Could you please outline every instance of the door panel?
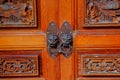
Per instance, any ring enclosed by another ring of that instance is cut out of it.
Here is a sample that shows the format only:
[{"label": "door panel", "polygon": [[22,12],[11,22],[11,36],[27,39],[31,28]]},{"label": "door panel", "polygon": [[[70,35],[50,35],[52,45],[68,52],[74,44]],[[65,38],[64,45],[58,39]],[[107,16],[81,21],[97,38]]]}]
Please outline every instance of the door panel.
[{"label": "door panel", "polygon": [[[113,24],[115,25],[108,23],[106,24],[102,23],[95,25],[97,24],[93,24],[89,26],[87,25],[86,27],[85,22],[86,21],[85,19],[87,14],[86,9],[86,1],[88,0],[76,0],[76,15],[75,13],[77,20],[77,31],[78,31],[75,37],[75,42],[74,40],[75,46],[75,76],[77,80],[110,80],[114,79],[119,80],[119,72],[116,74],[112,73],[113,70],[114,72],[112,65],[112,61],[113,59],[113,63],[116,63],[116,65],[120,64],[115,62],[117,61],[114,62],[114,60],[113,58],[117,58],[120,53],[119,54],[120,45],[119,47],[120,42],[119,41],[120,29],[114,26],[117,26],[117,24]],[[99,65],[101,65],[103,70],[99,71],[100,67]],[[87,65],[87,61],[89,64],[89,60],[91,60],[93,61],[90,61],[90,65],[89,65]],[[101,63],[99,63],[100,59],[102,59]],[[105,66],[108,65],[107,68],[107,71],[105,67]],[[120,69],[115,67],[114,67],[114,69]],[[106,61],[103,63],[102,65],[102,61]],[[111,67],[108,67],[110,65],[111,63]],[[95,73],[93,72],[96,71]],[[89,71],[90,69],[90,73]],[[116,70],[115,72],[117,72]],[[114,57],[113,56],[114,54]],[[88,57],[89,55],[89,58]],[[91,71],[92,70],[94,71]]]},{"label": "door panel", "polygon": [[77,48],[76,53],[76,58],[75,56],[76,60],[75,62],[76,68],[75,66],[76,70],[76,79],[84,80],[88,79],[87,80],[91,79],[89,80],[94,79],[92,80],[96,79],[107,80],[112,80],[114,76],[115,79],[118,79],[119,75],[120,75],[119,70],[119,56],[120,54],[119,49],[113,49],[107,48],[109,49],[105,48],[104,49],[102,48],[96,48],[98,49],[90,48],[83,48],[81,49],[80,47],[79,51]]},{"label": "door panel", "polygon": [[[74,7],[75,5],[74,4],[74,0],[59,0],[59,9],[60,7],[59,12],[59,24],[60,28],[65,21],[69,22],[70,25],[71,23],[72,28],[75,29],[74,23],[75,25],[74,20],[74,9],[75,11]],[[74,78],[74,51],[71,56],[68,58],[64,58],[66,57],[61,54],[60,57],[60,62],[61,76],[61,80],[73,80]]]},{"label": "door panel", "polygon": [[38,50],[43,48],[43,46],[44,48],[46,43],[45,42],[45,36],[41,34],[28,34],[30,35],[26,34],[19,34],[21,33],[17,34],[12,34],[8,33],[10,34],[0,34],[0,50],[12,50],[10,49],[17,50]]},{"label": "door panel", "polygon": [[44,56],[42,50],[36,51],[38,50],[34,51],[36,50],[32,51],[34,50],[29,51],[31,50],[27,51],[29,50],[25,51],[17,50],[18,51],[14,50],[15,51],[11,50],[9,51],[1,51],[0,54],[1,55],[0,58],[0,74],[1,80],[6,80],[4,79],[8,80],[6,79],[9,78],[9,80],[16,80],[16,76],[18,80],[20,78],[21,78],[22,76],[23,80],[26,78],[31,78],[36,80],[38,78],[42,80],[45,79],[45,76],[44,76],[46,73],[45,74],[46,70],[45,72],[46,68],[44,66],[46,65],[42,63],[44,63]]},{"label": "door panel", "polygon": [[[49,56],[47,51],[45,51],[47,63],[46,65],[47,67],[47,72],[48,70],[47,75],[47,80],[60,80],[61,79],[60,76],[60,57],[58,56],[54,58],[51,58],[50,55]],[[58,4],[59,6],[59,1],[57,0],[45,0],[45,3],[43,3],[47,5],[45,6],[46,10],[46,16],[45,14],[46,18],[46,22],[45,23],[47,27],[49,24],[49,23],[54,22],[58,25],[58,20],[59,18],[58,14],[59,12],[59,8]],[[46,33],[47,28],[46,26],[43,30],[45,31],[45,35]]]},{"label": "door panel", "polygon": [[[120,76],[119,71],[118,67],[119,69],[119,56],[120,58],[119,54],[115,54],[115,53],[114,51],[111,55],[107,55],[110,53],[107,51],[108,54],[103,54],[101,53],[88,55],[91,53],[81,55],[81,57],[79,55],[79,59],[81,58],[81,72],[83,77],[84,76],[88,77],[91,76],[109,76],[107,77],[116,76]],[[79,61],[80,61],[80,60],[77,60]],[[80,67],[79,65],[78,67]]]},{"label": "door panel", "polygon": [[[1,54],[0,60],[2,59],[6,60],[6,64],[7,62],[10,65],[12,65],[11,70],[13,66],[13,70],[15,65],[16,67],[14,68],[19,68],[19,65],[22,65],[22,63],[26,63],[25,64],[29,63],[29,59],[36,58],[34,60],[36,61],[35,65],[39,67],[37,68],[36,66],[37,72],[37,73],[28,72],[27,74],[24,74],[24,72],[19,72],[19,75],[18,73],[17,75],[18,71],[11,73],[13,72],[11,72],[8,74],[0,77],[0,80],[19,80],[19,79],[23,80],[27,79],[34,80],[45,80],[50,79],[47,77],[52,77],[55,75],[51,76],[52,75],[48,76],[50,74],[48,73],[47,73],[49,69],[47,67],[47,60],[48,62],[50,58],[46,58],[48,57],[48,55],[45,48],[46,48],[46,43],[45,34],[41,31],[43,30],[47,27],[46,14],[47,14],[46,12],[50,10],[44,7],[48,5],[45,3],[49,2],[45,0],[36,0],[37,4],[36,3],[37,21],[37,27],[33,28],[27,27],[20,27],[18,28],[19,25],[13,28],[9,27],[10,28],[0,28],[0,56]],[[2,71],[0,71],[0,74],[4,74],[4,72]],[[2,64],[1,62],[0,68],[2,65],[4,66],[5,64]],[[9,71],[10,69],[8,66],[7,70]],[[50,65],[52,65],[52,61],[51,60]],[[52,78],[52,80],[57,80],[54,78]],[[38,57],[34,56],[35,55],[39,56]],[[54,67],[56,66],[52,66],[51,68]],[[7,1],[11,1],[13,0],[9,0]],[[54,71],[56,70],[51,69]],[[55,60],[58,61],[60,60]],[[14,67],[13,65],[14,62]],[[58,62],[57,64],[59,65]],[[32,55],[33,57],[31,57]],[[31,66],[30,68],[32,68]],[[54,69],[56,69],[55,67]],[[14,73],[14,75],[12,74]],[[49,13],[50,15],[50,12]],[[6,65],[7,66],[8,64]]]},{"label": "door panel", "polygon": [[[21,76],[26,77],[27,76],[31,77],[34,76],[32,77],[38,76],[40,72],[39,73],[38,67],[39,69],[38,62],[39,61],[40,63],[41,64],[41,62],[40,61],[42,60],[39,60],[38,61],[38,55],[33,55],[27,54],[29,55],[2,55],[0,56],[1,60],[1,71],[0,75],[1,73],[0,77],[8,77],[6,76],[10,77]],[[40,65],[40,69],[43,68],[41,66],[43,65],[41,65]]]}]

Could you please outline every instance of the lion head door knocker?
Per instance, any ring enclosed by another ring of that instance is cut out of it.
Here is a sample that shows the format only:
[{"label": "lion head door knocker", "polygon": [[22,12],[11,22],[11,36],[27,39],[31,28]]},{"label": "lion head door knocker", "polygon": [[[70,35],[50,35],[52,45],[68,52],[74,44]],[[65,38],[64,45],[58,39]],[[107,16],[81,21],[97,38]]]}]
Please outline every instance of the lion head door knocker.
[{"label": "lion head door knocker", "polygon": [[59,33],[57,25],[53,22],[51,22],[48,27],[47,30],[47,34],[46,32],[47,38],[47,48],[48,52],[52,58],[56,57],[59,53],[62,53],[65,57],[69,57],[72,53],[73,47],[73,33],[71,25],[67,22],[65,22],[63,23]]},{"label": "lion head door knocker", "polygon": [[60,45],[59,52],[63,54],[65,57],[69,57],[72,53],[73,47],[73,33],[71,25],[67,22],[64,22],[61,27],[60,34]]},{"label": "lion head door knocker", "polygon": [[47,35],[47,48],[49,55],[53,58],[57,56],[58,52],[59,39],[58,35],[59,33],[57,25],[53,22],[51,22],[48,27],[47,30],[46,37]]}]

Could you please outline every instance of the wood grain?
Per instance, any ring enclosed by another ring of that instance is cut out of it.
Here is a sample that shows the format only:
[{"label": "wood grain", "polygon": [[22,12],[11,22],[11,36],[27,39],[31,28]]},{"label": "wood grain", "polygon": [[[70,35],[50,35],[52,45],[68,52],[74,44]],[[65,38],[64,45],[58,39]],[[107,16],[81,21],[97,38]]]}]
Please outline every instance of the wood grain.
[{"label": "wood grain", "polygon": [[[74,14],[75,8],[74,9],[75,4],[74,6],[75,3],[74,0],[59,0],[59,27],[61,27],[61,26],[65,21],[69,22],[72,26],[73,29],[75,29],[75,25],[74,21],[75,17],[74,18],[75,14],[74,16],[75,12]],[[65,58],[61,53],[60,57],[60,61],[61,73],[61,80],[74,80],[74,51],[71,56],[69,58]]]},{"label": "wood grain", "polygon": [[[44,24],[44,28],[41,29],[44,31],[46,31],[48,24],[53,21],[58,25],[58,23],[59,15],[58,17],[59,11],[59,5],[58,7],[59,3],[59,0],[44,0],[44,3],[42,3],[46,6],[44,6],[45,8],[43,20],[46,20]],[[45,49],[44,53],[44,57],[45,55],[44,60],[46,60],[47,64],[46,65],[47,69],[47,73],[46,77],[48,77],[45,79],[50,80],[61,80],[60,75],[60,60],[59,56],[55,57],[56,58],[51,58],[49,54],[48,56],[48,53]]]},{"label": "wood grain", "polygon": [[120,48],[119,44],[120,44],[119,38],[120,40],[120,35],[77,35],[74,42],[76,43],[74,43],[76,48]]},{"label": "wood grain", "polygon": [[46,44],[45,41],[45,36],[43,35],[38,35],[40,34],[36,35],[32,34],[34,35],[28,35],[22,34],[24,35],[20,34],[11,34],[7,35],[1,34],[0,37],[0,50],[38,50],[46,46],[44,45]]}]

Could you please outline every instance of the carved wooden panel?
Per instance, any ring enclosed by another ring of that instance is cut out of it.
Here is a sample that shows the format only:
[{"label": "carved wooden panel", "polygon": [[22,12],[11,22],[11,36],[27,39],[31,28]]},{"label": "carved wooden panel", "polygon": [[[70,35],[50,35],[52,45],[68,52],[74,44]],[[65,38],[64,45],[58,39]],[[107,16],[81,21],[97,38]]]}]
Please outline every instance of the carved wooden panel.
[{"label": "carved wooden panel", "polygon": [[11,76],[9,77],[18,76],[38,76],[39,75],[38,66],[38,55],[3,55],[5,56],[1,55],[0,58],[0,77]]},{"label": "carved wooden panel", "polygon": [[105,54],[103,55],[98,54],[100,55],[90,54],[88,55],[82,55],[81,57],[81,61],[82,65],[81,63],[82,67],[81,65],[82,75],[85,76],[120,76],[120,55],[117,54],[113,55],[106,54],[105,56]]},{"label": "carved wooden panel", "polygon": [[36,20],[36,0],[0,0],[0,27],[36,27],[36,23],[37,25]]},{"label": "carved wooden panel", "polygon": [[119,23],[120,25],[120,0],[85,0],[86,11],[85,20],[85,25],[89,25],[93,24],[96,25],[94,24],[103,25],[107,24],[108,25],[109,23],[109,27],[112,23],[112,26],[116,26],[117,24],[117,27]]}]

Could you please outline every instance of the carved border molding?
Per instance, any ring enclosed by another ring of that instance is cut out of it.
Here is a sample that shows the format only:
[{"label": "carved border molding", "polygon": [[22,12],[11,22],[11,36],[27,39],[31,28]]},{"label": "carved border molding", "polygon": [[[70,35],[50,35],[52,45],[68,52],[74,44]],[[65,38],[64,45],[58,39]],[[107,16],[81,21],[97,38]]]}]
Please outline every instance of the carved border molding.
[{"label": "carved border molding", "polygon": [[[81,72],[83,76],[120,76],[120,55],[118,54],[111,55],[107,54],[102,55],[104,54],[89,54],[87,55],[81,55],[81,60],[79,57],[78,62],[82,62],[81,63],[83,65],[79,65],[78,67],[82,66],[81,67]],[[79,64],[81,64],[79,63],[77,63]]]},{"label": "carved border molding", "polygon": [[38,64],[38,55],[1,55],[0,58],[0,77],[11,76],[9,77],[20,76],[38,76],[39,75]]}]

